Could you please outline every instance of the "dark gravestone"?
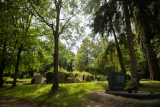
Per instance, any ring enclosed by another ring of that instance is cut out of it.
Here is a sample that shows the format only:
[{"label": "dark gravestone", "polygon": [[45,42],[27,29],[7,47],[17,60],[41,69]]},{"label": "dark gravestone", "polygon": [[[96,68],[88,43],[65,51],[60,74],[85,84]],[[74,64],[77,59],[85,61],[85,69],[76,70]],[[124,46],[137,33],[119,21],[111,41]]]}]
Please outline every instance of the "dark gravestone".
[{"label": "dark gravestone", "polygon": [[119,91],[124,90],[125,86],[126,88],[126,84],[125,75],[123,73],[115,72],[109,72],[109,87],[111,91]]},{"label": "dark gravestone", "polygon": [[92,77],[91,75],[90,78],[93,82],[94,78],[93,75]]},{"label": "dark gravestone", "polygon": [[95,75],[95,79],[97,79],[97,75]]}]

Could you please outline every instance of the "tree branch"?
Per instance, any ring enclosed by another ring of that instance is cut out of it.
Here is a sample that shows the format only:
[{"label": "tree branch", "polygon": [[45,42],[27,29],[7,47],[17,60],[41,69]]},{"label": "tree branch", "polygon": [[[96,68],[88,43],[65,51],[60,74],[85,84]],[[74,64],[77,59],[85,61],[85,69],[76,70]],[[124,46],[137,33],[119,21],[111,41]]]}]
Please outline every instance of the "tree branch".
[{"label": "tree branch", "polygon": [[82,10],[83,6],[79,9],[79,10],[66,21],[62,28],[60,33],[59,34],[59,35],[62,34],[63,31],[66,25],[71,19],[72,18],[75,16]]},{"label": "tree branch", "polygon": [[[36,10],[31,2],[30,3],[31,5],[34,10],[38,16],[39,17],[41,18],[38,18],[40,20],[48,25],[53,31],[54,33],[55,31],[53,27],[53,24],[50,24],[44,20],[44,19]],[[30,11],[30,8],[29,10],[27,6],[26,6],[28,10],[37,18],[36,16],[32,11]]]}]

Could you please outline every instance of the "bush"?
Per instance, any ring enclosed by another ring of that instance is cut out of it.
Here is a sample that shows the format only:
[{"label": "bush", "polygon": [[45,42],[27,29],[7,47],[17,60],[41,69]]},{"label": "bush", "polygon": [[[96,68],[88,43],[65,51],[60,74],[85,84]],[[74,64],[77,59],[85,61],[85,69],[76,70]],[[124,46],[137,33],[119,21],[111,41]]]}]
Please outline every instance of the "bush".
[{"label": "bush", "polygon": [[94,76],[90,76],[90,78],[93,82],[94,80]]},{"label": "bush", "polygon": [[97,76],[97,80],[100,81],[100,77]]},{"label": "bush", "polygon": [[77,81],[81,81],[80,77],[77,76],[75,79]]},{"label": "bush", "polygon": [[128,74],[126,74],[126,78],[127,80],[131,80],[131,76]]},{"label": "bush", "polygon": [[46,75],[46,83],[49,84],[53,83],[53,73],[51,72],[47,72]]},{"label": "bush", "polygon": [[148,79],[142,79],[139,81],[148,81]]},{"label": "bush", "polygon": [[69,76],[70,75],[65,73],[65,81],[67,81],[67,79]]},{"label": "bush", "polygon": [[31,83],[32,84],[34,84],[35,78],[36,77],[32,78]]},{"label": "bush", "polygon": [[91,82],[90,76],[87,76],[86,80],[87,82]]},{"label": "bush", "polygon": [[87,81],[84,80],[81,82],[85,83]]}]

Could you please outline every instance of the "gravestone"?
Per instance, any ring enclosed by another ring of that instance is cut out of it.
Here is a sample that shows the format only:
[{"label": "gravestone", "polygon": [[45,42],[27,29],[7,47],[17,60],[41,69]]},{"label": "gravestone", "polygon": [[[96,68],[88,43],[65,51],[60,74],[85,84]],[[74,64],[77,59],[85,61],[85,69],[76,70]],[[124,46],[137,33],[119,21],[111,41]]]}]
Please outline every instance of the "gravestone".
[{"label": "gravestone", "polygon": [[91,75],[90,78],[93,82],[94,78],[93,75],[92,77]]},{"label": "gravestone", "polygon": [[35,76],[35,82],[33,83],[38,84],[44,83],[45,77],[39,76]]},{"label": "gravestone", "polygon": [[78,74],[78,76],[81,80],[82,82],[83,78],[83,75]]},{"label": "gravestone", "polygon": [[65,73],[61,72],[58,72],[58,80],[61,84],[62,83],[65,81]]},{"label": "gravestone", "polygon": [[125,74],[117,72],[109,72],[109,87],[111,91],[119,91],[124,90],[124,89],[126,86]]}]

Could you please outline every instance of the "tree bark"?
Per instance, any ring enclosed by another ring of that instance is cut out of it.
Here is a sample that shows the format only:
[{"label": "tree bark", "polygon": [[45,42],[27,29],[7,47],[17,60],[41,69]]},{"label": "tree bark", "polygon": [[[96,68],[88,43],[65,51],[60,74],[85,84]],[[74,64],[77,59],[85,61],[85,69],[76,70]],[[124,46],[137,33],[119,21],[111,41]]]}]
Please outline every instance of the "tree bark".
[{"label": "tree bark", "polygon": [[147,54],[148,60],[149,69],[150,75],[150,80],[160,80],[160,78],[158,70],[157,71],[156,66],[153,54],[153,49],[152,51],[150,40],[149,38],[150,34],[149,36],[150,32],[147,31],[150,31],[146,29],[150,29],[146,27],[149,26],[147,23],[148,22],[144,23],[143,27],[145,40],[146,45],[145,43],[146,47]]},{"label": "tree bark", "polygon": [[130,21],[129,13],[128,6],[126,2],[126,0],[123,0],[124,13],[126,26],[127,39],[129,50],[130,61],[131,73],[131,78],[135,78],[138,79],[137,71],[136,60],[135,54],[133,41],[131,28]]},{"label": "tree bark", "polygon": [[23,48],[22,45],[23,44],[21,44],[18,50],[19,50],[17,55],[17,59],[15,71],[13,82],[12,87],[15,87],[16,85],[17,73],[18,73],[19,63],[21,55],[22,49]]},{"label": "tree bark", "polygon": [[5,68],[6,64],[5,56],[6,48],[6,43],[5,41],[3,48],[1,60],[0,71],[0,88],[4,87],[3,86],[4,81],[3,78],[3,72]]},{"label": "tree bark", "polygon": [[114,36],[115,41],[116,43],[116,47],[117,51],[120,64],[122,72],[122,73],[126,75],[126,72],[125,67],[123,61],[122,55],[121,52],[118,41],[117,40],[115,32],[113,28],[112,28]]},{"label": "tree bark", "polygon": [[151,44],[150,43],[146,43],[146,47],[148,60],[149,69],[150,75],[150,80],[160,80],[159,73],[156,68],[156,66],[154,62],[155,62],[153,56],[152,49],[151,48]]},{"label": "tree bark", "polygon": [[56,5],[57,13],[56,26],[56,30],[55,35],[53,31],[53,33],[55,41],[54,40],[55,44],[54,59],[54,73],[53,78],[54,76],[53,83],[52,90],[57,90],[59,88],[58,79],[58,56],[59,50],[58,49],[59,35],[59,28],[60,14],[60,8],[61,1]]}]

